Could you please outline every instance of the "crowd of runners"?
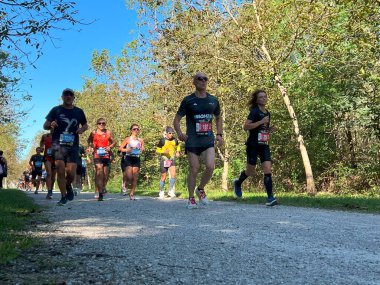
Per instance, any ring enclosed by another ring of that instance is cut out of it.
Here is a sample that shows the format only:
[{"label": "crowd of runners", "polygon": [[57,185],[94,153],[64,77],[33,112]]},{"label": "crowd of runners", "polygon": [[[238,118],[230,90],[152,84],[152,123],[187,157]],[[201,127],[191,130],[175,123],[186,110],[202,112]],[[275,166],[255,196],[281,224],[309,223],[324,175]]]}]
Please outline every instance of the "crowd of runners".
[{"label": "crowd of runners", "polygon": [[[40,188],[41,180],[45,171],[45,180],[47,191],[46,199],[52,199],[54,182],[57,181],[61,196],[58,205],[64,205],[69,201],[73,200],[75,195],[82,189],[87,165],[91,156],[95,169],[95,188],[97,201],[103,201],[107,186],[114,149],[117,143],[104,118],[98,118],[96,129],[91,132],[87,140],[88,147],[79,146],[79,136],[88,129],[87,121],[84,111],[74,105],[75,94],[73,90],[68,88],[62,91],[62,104],[51,109],[42,128],[50,132],[43,135],[34,155],[30,159],[29,163],[31,172],[31,177],[28,185],[34,185],[36,195]],[[184,142],[189,166],[189,173],[187,179],[188,194],[189,194],[187,205],[189,209],[198,208],[199,204],[204,205],[210,204],[204,189],[212,177],[215,166],[215,145],[221,146],[223,142],[223,128],[220,105],[217,98],[207,92],[208,77],[202,72],[197,72],[193,77],[195,91],[183,99],[173,120],[173,127],[167,126],[162,137],[158,140],[156,152],[160,157],[160,177],[158,197],[165,198],[165,183],[169,175],[167,196],[175,198],[176,160],[180,155],[180,141]],[[270,113],[265,107],[268,100],[266,92],[262,90],[257,90],[252,95],[249,103],[250,111],[243,127],[249,134],[246,144],[246,150],[247,162],[246,167],[233,182],[233,191],[236,198],[242,198],[242,184],[247,177],[255,175],[255,168],[259,157],[264,173],[264,186],[267,193],[267,206],[273,206],[278,203],[272,191],[271,158],[269,144],[270,133],[276,130],[275,126],[270,126]],[[135,193],[141,164],[140,156],[145,150],[144,139],[140,137],[140,125],[132,124],[129,129],[130,133],[121,143],[117,149],[117,153],[121,157],[122,181],[122,195],[129,195],[130,200],[135,200]],[[186,116],[186,131],[182,130],[180,122]],[[202,162],[205,166],[203,172],[199,173]],[[215,123],[215,135],[213,129],[213,119]],[[201,175],[197,185],[198,173]]]}]

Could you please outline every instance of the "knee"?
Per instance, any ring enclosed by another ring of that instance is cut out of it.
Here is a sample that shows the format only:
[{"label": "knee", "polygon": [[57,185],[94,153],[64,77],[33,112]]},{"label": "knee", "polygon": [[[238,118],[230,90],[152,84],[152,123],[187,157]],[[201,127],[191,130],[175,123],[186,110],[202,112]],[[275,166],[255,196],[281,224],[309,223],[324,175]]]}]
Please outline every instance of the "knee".
[{"label": "knee", "polygon": [[208,172],[213,171],[214,171],[215,167],[215,164],[213,163],[211,164],[206,164],[205,169],[206,167],[206,171],[210,171]]},{"label": "knee", "polygon": [[195,174],[197,174],[199,170],[200,166],[199,168],[199,165],[193,165],[192,167],[191,165],[189,169],[190,173]]}]

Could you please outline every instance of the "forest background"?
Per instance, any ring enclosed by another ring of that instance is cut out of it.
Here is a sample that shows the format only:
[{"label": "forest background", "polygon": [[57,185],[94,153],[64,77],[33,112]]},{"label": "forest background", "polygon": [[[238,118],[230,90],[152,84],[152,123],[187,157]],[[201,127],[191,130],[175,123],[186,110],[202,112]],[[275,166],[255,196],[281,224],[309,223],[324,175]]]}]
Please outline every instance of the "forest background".
[{"label": "forest background", "polygon": [[[279,129],[271,138],[275,191],[305,192],[311,195],[322,192],[380,195],[380,48],[380,1],[326,1],[276,0],[254,1],[145,1],[126,1],[129,6],[139,11],[140,25],[148,31],[124,47],[120,54],[112,55],[106,50],[94,51],[91,64],[94,76],[86,81],[76,98],[76,105],[84,109],[92,130],[97,118],[104,117],[119,143],[129,132],[129,127],[133,122],[140,125],[146,145],[140,176],[143,187],[158,189],[158,158],[154,150],[165,126],[171,124],[181,99],[193,91],[192,76],[196,71],[204,71],[209,77],[209,93],[218,97],[222,109],[224,146],[217,148],[216,167],[210,189],[231,191],[231,182],[245,166],[245,142],[247,135],[241,128],[249,112],[247,103],[254,89],[265,89],[269,95],[268,108],[272,115],[272,121]],[[17,108],[17,100],[28,100],[28,98],[15,99],[13,93],[20,79],[5,76],[5,68],[22,69],[14,56],[1,50],[1,111],[0,142],[10,165],[8,181],[16,181],[28,163],[17,158],[22,144],[18,139],[20,130],[17,123],[25,114]],[[187,161],[183,156],[179,163],[178,189],[184,189],[187,172]],[[110,187],[120,189],[121,175],[117,156],[111,176]],[[249,189],[262,190],[260,173],[250,184]],[[2,45],[6,42],[6,30],[2,29],[0,40]],[[81,137],[82,144],[86,145],[88,132]],[[42,135],[36,134],[36,145]],[[93,168],[89,164],[90,176]]]}]

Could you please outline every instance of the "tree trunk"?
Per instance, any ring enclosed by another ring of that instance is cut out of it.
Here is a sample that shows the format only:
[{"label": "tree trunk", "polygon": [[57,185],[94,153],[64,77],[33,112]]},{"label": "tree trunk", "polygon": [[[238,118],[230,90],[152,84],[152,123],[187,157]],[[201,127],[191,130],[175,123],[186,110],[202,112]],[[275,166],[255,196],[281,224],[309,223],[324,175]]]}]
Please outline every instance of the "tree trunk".
[{"label": "tree trunk", "polygon": [[315,185],[313,175],[312,169],[308,154],[306,147],[304,143],[303,137],[300,133],[299,129],[298,120],[289,99],[286,88],[281,84],[281,78],[277,75],[275,75],[275,81],[283,97],[285,104],[287,107],[288,111],[293,123],[295,133],[297,137],[297,141],[298,141],[302,159],[303,161],[306,177],[306,185],[308,194],[314,196],[316,193]]}]

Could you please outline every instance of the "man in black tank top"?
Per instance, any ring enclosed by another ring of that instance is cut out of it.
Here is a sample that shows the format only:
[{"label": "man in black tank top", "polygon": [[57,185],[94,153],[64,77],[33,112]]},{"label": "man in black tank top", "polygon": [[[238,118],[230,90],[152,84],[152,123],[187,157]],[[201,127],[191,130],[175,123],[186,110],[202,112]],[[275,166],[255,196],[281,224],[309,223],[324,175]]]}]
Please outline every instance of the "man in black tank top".
[{"label": "man in black tank top", "polygon": [[[212,176],[215,165],[215,150],[214,145],[215,139],[220,146],[223,142],[222,133],[222,121],[219,102],[217,98],[211,95],[206,92],[208,78],[204,73],[198,72],[193,76],[193,81],[196,91],[183,99],[174,119],[173,124],[180,140],[185,141],[185,150],[188,156],[189,164],[188,187],[189,195],[188,208],[193,209],[198,207],[194,197],[195,190],[201,204],[206,205],[209,203],[204,190],[205,185],[208,183]],[[205,168],[199,184],[196,188],[196,179],[200,164],[199,157],[201,154],[204,158],[205,164]],[[183,133],[180,126],[180,120],[186,115],[186,134]],[[212,127],[212,120],[215,116],[216,126],[216,135],[214,135]]]},{"label": "man in black tank top", "polygon": [[75,97],[74,91],[68,88],[63,90],[61,98],[62,98],[63,104],[52,108],[46,117],[46,120],[43,127],[47,130],[53,129],[52,138],[52,142],[53,156],[55,160],[55,164],[57,173],[57,179],[62,197],[58,204],[58,205],[62,205],[66,204],[67,200],[74,200],[74,194],[72,184],[75,176],[78,157],[79,141],[79,135],[86,131],[88,129],[86,117],[83,110],[73,105]]}]

